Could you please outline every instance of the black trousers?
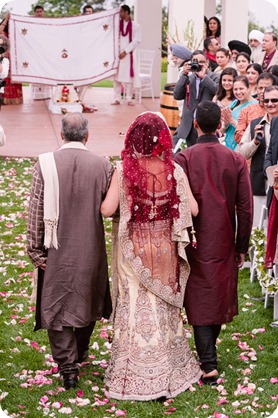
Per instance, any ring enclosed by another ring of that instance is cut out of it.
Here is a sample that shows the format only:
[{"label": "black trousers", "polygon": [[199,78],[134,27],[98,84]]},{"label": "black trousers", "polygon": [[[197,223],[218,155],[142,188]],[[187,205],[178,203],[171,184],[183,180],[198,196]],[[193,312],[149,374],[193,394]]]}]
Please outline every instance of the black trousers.
[{"label": "black trousers", "polygon": [[221,325],[212,325],[208,326],[193,326],[195,343],[197,352],[199,357],[200,365],[201,369],[206,373],[208,373],[217,368],[218,361],[217,363],[216,341],[219,335],[221,329]]},{"label": "black trousers", "polygon": [[78,374],[79,367],[77,363],[80,363],[89,348],[90,338],[96,322],[92,322],[86,327],[81,328],[63,327],[63,331],[59,331],[48,329],[48,336],[53,358],[58,365],[59,370],[61,374]]}]

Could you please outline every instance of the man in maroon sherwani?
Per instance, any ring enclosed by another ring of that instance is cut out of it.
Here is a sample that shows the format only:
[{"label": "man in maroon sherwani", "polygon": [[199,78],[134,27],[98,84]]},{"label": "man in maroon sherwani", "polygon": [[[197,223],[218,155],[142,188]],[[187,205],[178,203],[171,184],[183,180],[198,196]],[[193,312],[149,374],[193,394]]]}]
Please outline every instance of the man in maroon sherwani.
[{"label": "man in maroon sherwani", "polygon": [[216,384],[218,375],[217,366],[216,341],[221,329],[221,324],[231,322],[233,318],[238,312],[237,290],[238,268],[242,267],[247,250],[252,226],[253,211],[250,178],[246,162],[239,154],[220,144],[215,134],[220,125],[221,112],[217,105],[207,100],[198,106],[194,125],[198,133],[197,144],[179,153],[174,160],[181,165],[188,177],[193,194],[199,205],[199,213],[194,222],[197,240],[197,249],[189,248],[187,252],[191,270],[186,290],[184,304],[187,314],[189,323],[193,325],[195,342],[203,372],[202,381],[207,384]]}]

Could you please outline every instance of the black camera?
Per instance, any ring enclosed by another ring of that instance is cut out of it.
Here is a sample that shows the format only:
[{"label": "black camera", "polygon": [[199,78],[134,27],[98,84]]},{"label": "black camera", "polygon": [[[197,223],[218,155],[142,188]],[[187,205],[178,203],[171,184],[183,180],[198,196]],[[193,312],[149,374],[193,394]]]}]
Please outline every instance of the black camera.
[{"label": "black camera", "polygon": [[197,72],[201,71],[202,67],[202,65],[200,65],[197,59],[193,59],[191,63],[190,62],[191,71],[193,72]]},{"label": "black camera", "polygon": [[6,51],[6,49],[4,47],[0,46],[0,55],[4,54]]},{"label": "black camera", "polygon": [[261,142],[264,137],[264,126],[266,122],[266,120],[264,120],[260,122],[260,126],[261,125],[263,126],[261,127],[259,132],[257,134],[255,140]]},{"label": "black camera", "polygon": [[4,80],[0,78],[0,88],[5,87],[6,83]]}]

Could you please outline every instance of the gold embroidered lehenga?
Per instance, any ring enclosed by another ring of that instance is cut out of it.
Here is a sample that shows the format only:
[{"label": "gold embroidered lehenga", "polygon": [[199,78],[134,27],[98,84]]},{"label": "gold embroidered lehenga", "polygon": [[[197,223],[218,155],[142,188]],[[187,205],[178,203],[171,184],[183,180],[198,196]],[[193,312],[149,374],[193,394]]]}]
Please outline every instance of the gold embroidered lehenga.
[{"label": "gold embroidered lehenga", "polygon": [[[122,400],[150,400],[162,397],[173,398],[200,379],[201,372],[197,362],[192,353],[187,341],[180,312],[182,307],[186,283],[189,273],[185,247],[189,242],[187,227],[192,225],[190,206],[182,169],[175,165],[173,173],[179,202],[176,208],[179,215],[171,221],[169,214],[169,191],[171,176],[167,171],[163,171],[163,161],[153,158],[145,193],[134,196],[133,214],[141,211],[143,205],[148,212],[148,222],[136,222],[132,213],[130,201],[125,183],[122,162],[117,164],[120,200],[120,222],[113,222],[113,240],[112,273],[114,308],[114,336],[110,363],[106,372],[105,382],[108,387],[107,395],[112,398]],[[159,191],[150,188],[153,178],[160,187]]]}]

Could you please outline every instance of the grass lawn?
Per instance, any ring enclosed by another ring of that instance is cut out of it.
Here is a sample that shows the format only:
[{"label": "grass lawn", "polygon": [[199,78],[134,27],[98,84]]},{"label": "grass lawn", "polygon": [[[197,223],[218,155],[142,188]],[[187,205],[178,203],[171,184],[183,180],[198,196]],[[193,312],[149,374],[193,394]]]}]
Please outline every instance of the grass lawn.
[{"label": "grass lawn", "polygon": [[[103,80],[99,82],[93,84],[94,87],[113,87],[113,81],[111,80]],[[165,83],[166,85],[167,79],[167,73],[161,73],[161,90],[163,90]]]},{"label": "grass lawn", "polygon": [[[7,159],[0,159],[1,168],[0,189],[1,208],[0,221],[0,252],[1,256],[0,275],[0,352],[1,358],[0,381],[0,405],[9,417],[28,417],[32,418],[68,416],[72,418],[99,417],[157,418],[172,414],[176,418],[198,418],[205,417],[222,418],[239,416],[243,418],[269,416],[277,406],[278,398],[278,382],[277,359],[278,346],[277,330],[268,326],[272,322],[273,308],[265,309],[260,299],[261,289],[258,282],[250,283],[248,270],[241,271],[239,282],[239,314],[232,323],[227,325],[221,332],[218,347],[221,384],[213,388],[196,385],[170,402],[163,403],[153,402],[116,402],[105,397],[103,382],[103,378],[109,357],[110,346],[106,337],[111,325],[106,322],[100,322],[94,332],[91,342],[89,363],[82,367],[78,390],[64,391],[56,366],[51,357],[46,331],[33,332],[35,307],[30,302],[32,271],[32,266],[25,252],[26,238],[26,221],[32,168],[34,161],[30,159]],[[109,255],[111,250],[111,223],[108,219],[106,223],[106,239]],[[193,348],[192,329],[186,325],[189,341]]]}]

